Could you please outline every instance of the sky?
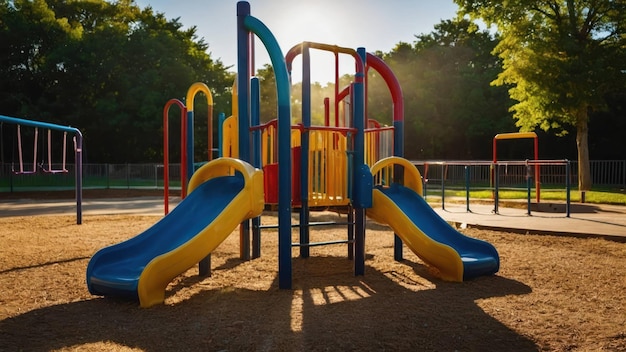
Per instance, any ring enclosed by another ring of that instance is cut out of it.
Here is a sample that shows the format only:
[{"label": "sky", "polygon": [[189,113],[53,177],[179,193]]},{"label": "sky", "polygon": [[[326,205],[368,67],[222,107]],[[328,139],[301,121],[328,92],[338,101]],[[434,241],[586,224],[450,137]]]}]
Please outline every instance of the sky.
[{"label": "sky", "polygon": [[[455,15],[457,7],[452,0],[249,0],[251,7],[251,15],[263,22],[275,36],[284,54],[292,47],[304,41],[316,42],[350,48],[364,47],[368,52],[381,51],[389,53],[398,42],[414,43],[415,35],[430,33],[434,30],[434,25],[444,20],[452,19]],[[150,6],[157,12],[164,13],[166,18],[171,19],[178,18],[185,28],[196,26],[198,36],[208,43],[211,57],[220,60],[226,66],[233,66],[230,70],[234,72],[237,57],[236,40],[236,0],[135,0],[141,8]],[[315,50],[311,52],[312,68],[312,80],[322,83],[334,81],[334,58],[331,54]],[[354,73],[354,61],[348,55],[340,55],[340,74]],[[256,69],[271,61],[257,39]],[[298,82],[300,69],[299,57],[294,60],[293,71],[293,80]]]}]

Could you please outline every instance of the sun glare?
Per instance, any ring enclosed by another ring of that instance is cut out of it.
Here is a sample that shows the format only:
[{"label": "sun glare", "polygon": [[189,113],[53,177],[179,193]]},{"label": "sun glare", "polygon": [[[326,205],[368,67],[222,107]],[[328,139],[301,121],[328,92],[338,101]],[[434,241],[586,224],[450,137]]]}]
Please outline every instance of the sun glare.
[{"label": "sun glare", "polygon": [[[324,1],[311,3],[289,2],[284,9],[273,12],[266,20],[268,26],[272,28],[273,33],[280,44],[284,54],[292,47],[305,41],[348,47],[347,40],[349,31],[345,21],[346,15],[338,5],[331,6]],[[331,53],[318,50],[311,50],[311,69],[312,81],[324,85],[335,82],[335,56]],[[346,55],[339,55],[339,75],[354,74],[354,59]],[[294,59],[293,63],[292,82],[299,82],[302,78],[302,59],[301,55]],[[257,62],[265,62],[260,56]]]}]

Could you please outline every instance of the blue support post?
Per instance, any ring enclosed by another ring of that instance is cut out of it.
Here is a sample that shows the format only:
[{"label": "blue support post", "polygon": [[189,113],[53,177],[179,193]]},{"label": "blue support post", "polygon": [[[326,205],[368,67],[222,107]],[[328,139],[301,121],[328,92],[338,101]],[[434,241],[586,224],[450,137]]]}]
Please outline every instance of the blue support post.
[{"label": "blue support post", "polygon": [[[365,271],[365,210],[363,207],[363,200],[359,198],[363,195],[363,181],[362,176],[359,170],[363,164],[365,166],[364,156],[365,140],[364,136],[365,116],[364,71],[356,73],[355,82],[353,86],[353,97],[354,126],[357,130],[354,143],[354,168],[353,197],[358,198],[353,202],[355,205],[355,229],[354,252],[354,267],[355,275],[364,275]],[[357,53],[364,63],[366,53],[364,48],[358,48]]]},{"label": "blue support post", "polygon": [[[251,103],[250,107],[251,117],[251,125],[256,126],[260,125],[260,85],[258,77],[253,77],[251,80]],[[252,219],[252,258],[259,258],[261,255],[261,215]],[[260,169],[262,168],[261,147],[261,131],[257,129],[253,131],[252,140],[252,152],[253,166]]]},{"label": "blue support post", "polygon": [[348,257],[349,261],[354,259],[354,244],[353,246],[354,240],[354,211],[352,207],[350,207],[348,211],[347,217],[348,227],[348,242],[349,242],[347,247],[348,251]]},{"label": "blue support post", "polygon": [[[394,156],[404,157],[404,120],[394,120],[393,124],[394,126]],[[394,260],[399,261],[403,261],[403,243],[401,239],[398,235],[394,233]],[[400,174],[399,169],[394,176],[399,178]],[[426,189],[424,188],[424,200],[427,193],[425,193]],[[396,180],[396,182],[402,182],[402,180]]]},{"label": "blue support post", "polygon": [[223,130],[223,124],[226,118],[225,114],[221,112],[218,116],[218,157],[223,157],[223,145],[224,141]]},{"label": "blue support post", "polygon": [[[260,126],[260,82],[258,77],[252,77],[250,80],[250,120],[251,126]],[[261,132],[259,129],[255,129],[252,134],[252,143],[251,147],[252,161],[252,165],[258,168],[262,168],[261,143]]]},{"label": "blue support post", "polygon": [[[251,55],[250,51],[251,39],[250,32],[245,29],[244,23],[245,17],[250,15],[250,5],[246,2],[239,2],[237,5],[237,23],[238,27],[237,40],[237,49],[238,57],[237,61],[238,73],[237,77],[238,109],[238,128],[239,158],[244,161],[250,162],[250,137],[249,133],[250,127],[250,66]],[[246,260],[250,260],[250,223],[246,220],[240,224],[240,258]]]},{"label": "blue support post", "polygon": [[[250,15],[250,5],[246,2],[239,2],[237,7],[238,25],[238,61],[239,69],[248,64],[247,39],[249,31],[256,34],[266,47],[273,67],[276,80],[278,107],[278,176],[279,194],[278,198],[279,248],[278,252],[279,272],[279,289],[291,289],[292,285],[291,244],[291,202],[292,198],[291,161],[291,118],[289,78],[284,57],[278,43],[273,35],[263,23]],[[243,97],[240,92],[239,98],[241,110]],[[240,70],[238,79],[241,79],[242,72]],[[247,87],[248,81],[242,83]],[[245,101],[249,100],[246,93]]]},{"label": "blue support post", "polygon": [[250,4],[242,1],[237,3],[237,22],[238,26],[237,43],[237,50],[238,54],[237,65],[238,69],[237,82],[238,104],[238,129],[239,151],[239,158],[249,163],[249,158],[250,148],[249,144],[250,112],[250,79],[251,75],[250,68],[250,49],[251,37],[249,31],[245,29],[244,22],[245,18],[250,15]]},{"label": "blue support post", "polygon": [[403,259],[403,243],[401,239],[398,235],[394,233],[394,260],[398,261],[402,261]]},{"label": "blue support post", "polygon": [[[309,128],[311,125],[311,88],[310,65],[310,52],[308,44],[306,42],[302,44],[302,62],[303,68],[302,75],[302,123],[304,128],[301,133],[301,137],[300,186],[301,192],[300,196],[301,200],[300,217],[300,244],[308,244],[310,240],[309,218],[308,195],[308,172],[310,139]],[[310,254],[309,246],[300,247],[300,257],[304,258],[308,258]]]}]

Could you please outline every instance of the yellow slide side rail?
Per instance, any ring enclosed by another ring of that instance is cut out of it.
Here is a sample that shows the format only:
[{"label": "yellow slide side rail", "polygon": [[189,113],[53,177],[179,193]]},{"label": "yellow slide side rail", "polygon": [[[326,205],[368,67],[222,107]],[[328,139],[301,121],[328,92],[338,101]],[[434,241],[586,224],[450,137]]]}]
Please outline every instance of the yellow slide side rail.
[{"label": "yellow slide side rail", "polygon": [[403,158],[393,156],[395,157],[388,157],[378,161],[372,166],[371,171],[374,179],[372,184],[377,185],[390,186],[394,178],[395,166],[398,165],[402,167],[403,173],[402,178],[404,186],[413,190],[421,196],[423,196],[423,187],[421,175],[417,167],[408,160]]},{"label": "yellow slide side rail", "polygon": [[189,182],[188,189],[188,195],[201,184],[211,179],[223,176],[233,176],[237,170],[244,176],[244,189],[247,189],[252,196],[250,199],[253,203],[250,204],[251,213],[260,213],[264,207],[264,197],[263,176],[262,172],[251,165],[239,159],[222,157],[211,161],[196,171]]}]

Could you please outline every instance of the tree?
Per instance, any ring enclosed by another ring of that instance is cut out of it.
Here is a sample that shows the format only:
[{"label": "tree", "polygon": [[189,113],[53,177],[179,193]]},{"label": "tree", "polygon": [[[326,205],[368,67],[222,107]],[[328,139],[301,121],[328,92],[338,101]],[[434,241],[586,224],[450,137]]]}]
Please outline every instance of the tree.
[{"label": "tree", "polygon": [[[270,64],[265,64],[262,68],[258,69],[256,75],[259,79],[260,83],[260,101],[261,122],[264,123],[277,118],[277,110],[278,108],[275,78],[273,68]],[[311,93],[311,115],[312,125],[324,125],[324,98],[334,96],[334,86],[329,85],[323,88],[319,82],[313,82],[310,87]],[[296,82],[291,85],[291,95],[292,123],[296,124],[302,122],[302,82]]]},{"label": "tree", "polygon": [[592,183],[589,164],[588,123],[591,111],[605,108],[607,94],[624,88],[624,55],[626,15],[626,3],[622,0],[568,0],[564,1],[514,0],[505,2],[490,0],[454,0],[460,7],[460,15],[469,15],[471,19],[479,19],[498,30],[501,40],[494,51],[503,61],[503,70],[492,84],[499,85],[512,85],[509,91],[510,97],[518,102],[512,108],[517,126],[523,131],[530,131],[538,127],[546,131],[550,130],[560,134],[566,133],[569,125],[576,129],[576,141],[578,153],[578,186],[581,191],[589,190]]},{"label": "tree", "polygon": [[[154,13],[151,8],[140,9],[132,0],[123,0],[112,2],[102,0],[80,1],[52,0],[42,1],[20,0],[0,0],[0,104],[3,108],[3,114],[79,127],[84,133],[87,161],[114,163],[156,161],[161,158],[162,108],[171,97],[183,100],[190,85],[197,81],[207,83],[213,94],[216,113],[230,111],[230,88],[234,77],[219,60],[213,60],[208,53],[208,44],[197,37],[195,27],[184,29],[178,19],[168,20],[162,13]],[[196,159],[207,160],[207,119],[196,118]],[[206,101],[198,97],[195,108],[196,116],[206,116]]]},{"label": "tree", "polygon": [[[381,55],[398,78],[403,89],[405,106],[405,149],[407,157],[423,159],[432,158],[463,158],[470,159],[490,157],[491,136],[514,127],[508,108],[510,101],[504,88],[492,87],[488,84],[496,77],[501,68],[501,62],[490,54],[497,42],[497,38],[487,31],[469,31],[471,24],[468,20],[455,21],[448,20],[438,23],[432,33],[417,35],[414,44],[400,43],[389,53]],[[384,104],[378,101],[383,95],[374,86],[369,91],[378,93],[370,94],[369,115],[378,118],[389,114],[389,110],[381,114],[378,109],[383,106],[391,107],[390,102]]]},{"label": "tree", "polygon": [[256,76],[259,80],[260,90],[260,120],[262,124],[277,118],[278,103],[277,98],[275,78],[273,68],[270,64],[265,64],[262,68],[258,69]]}]

